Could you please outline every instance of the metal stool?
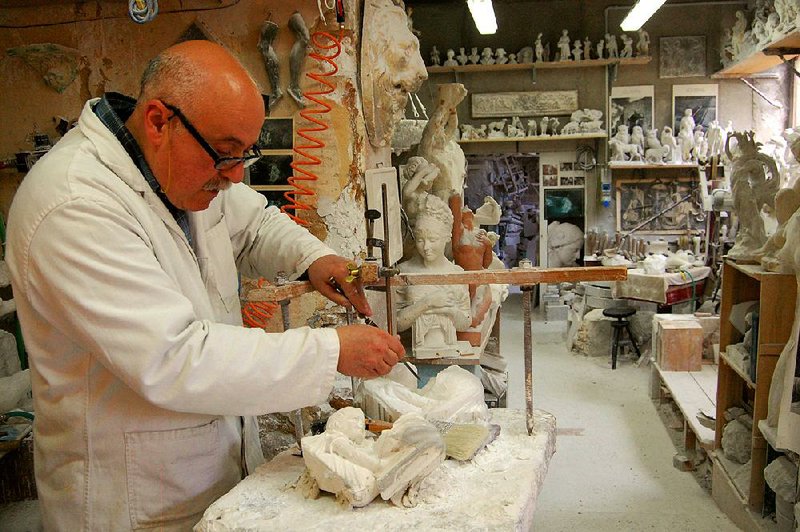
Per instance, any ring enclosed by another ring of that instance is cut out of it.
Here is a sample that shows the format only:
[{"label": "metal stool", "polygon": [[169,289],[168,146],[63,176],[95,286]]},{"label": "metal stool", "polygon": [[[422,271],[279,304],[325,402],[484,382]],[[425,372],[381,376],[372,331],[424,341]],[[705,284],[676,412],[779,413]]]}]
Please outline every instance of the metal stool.
[{"label": "metal stool", "polygon": [[[612,339],[612,345],[611,349],[612,357],[612,370],[616,368],[616,363],[618,350],[621,345],[631,345],[637,354],[637,358],[642,357],[639,348],[630,329],[630,323],[627,318],[628,318],[636,313],[636,309],[626,306],[603,309],[603,315],[609,317],[616,318],[616,321],[612,321],[611,324],[614,329]],[[625,340],[622,338],[625,331],[629,339]]]}]

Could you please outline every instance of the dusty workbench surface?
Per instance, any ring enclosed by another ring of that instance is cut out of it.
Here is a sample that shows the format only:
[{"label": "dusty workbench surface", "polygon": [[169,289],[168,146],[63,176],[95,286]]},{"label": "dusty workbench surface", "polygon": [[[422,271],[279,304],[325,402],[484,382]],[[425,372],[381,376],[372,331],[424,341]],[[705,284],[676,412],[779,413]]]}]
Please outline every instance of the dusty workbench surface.
[{"label": "dusty workbench surface", "polygon": [[527,530],[531,528],[536,500],[547,473],[549,462],[555,450],[556,421],[554,416],[541,410],[534,410],[534,431],[532,436],[527,436],[525,411],[492,408],[493,422],[501,426],[500,436],[470,462],[462,463],[449,460],[424,479],[420,487],[419,504],[413,508],[396,507],[378,498],[364,508],[348,510],[337,505],[333,495],[324,493],[316,500],[307,499],[292,487],[304,469],[303,459],[287,451],[262,466],[210,506],[194,529],[200,531],[280,531],[339,530],[353,531],[394,530]]}]

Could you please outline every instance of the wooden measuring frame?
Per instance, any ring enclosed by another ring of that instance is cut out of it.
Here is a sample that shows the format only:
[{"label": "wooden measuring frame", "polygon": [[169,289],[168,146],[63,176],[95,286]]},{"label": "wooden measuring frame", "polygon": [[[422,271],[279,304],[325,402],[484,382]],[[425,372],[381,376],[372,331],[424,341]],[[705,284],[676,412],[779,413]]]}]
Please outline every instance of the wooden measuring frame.
[{"label": "wooden measuring frame", "polygon": [[[531,268],[514,268],[506,270],[482,270],[451,273],[400,273],[386,278],[380,277],[380,267],[377,262],[368,261],[361,265],[359,277],[364,287],[383,287],[387,292],[394,287],[417,285],[491,284],[507,284],[521,286],[523,298],[525,377],[527,430],[530,436],[533,431],[532,371],[532,348],[531,325],[532,291],[536,284],[554,284],[564,282],[593,281],[623,281],[627,279],[627,268],[623,266],[605,267]],[[252,289],[245,295],[245,299],[250,302],[260,301],[281,302],[314,291],[309,281],[288,282],[281,286],[270,286]],[[387,316],[387,321],[391,321],[393,317],[390,312]]]}]

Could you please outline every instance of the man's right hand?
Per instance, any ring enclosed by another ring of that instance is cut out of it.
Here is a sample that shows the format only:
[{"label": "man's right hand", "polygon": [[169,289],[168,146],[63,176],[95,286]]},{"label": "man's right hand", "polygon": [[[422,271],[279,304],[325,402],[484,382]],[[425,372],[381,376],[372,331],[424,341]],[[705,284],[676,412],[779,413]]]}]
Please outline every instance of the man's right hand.
[{"label": "man's right hand", "polygon": [[337,370],[342,374],[361,378],[372,378],[384,375],[390,372],[393,366],[399,362],[405,354],[405,350],[398,337],[389,335],[386,331],[376,327],[358,324],[340,327],[336,329],[339,338],[340,348]]}]

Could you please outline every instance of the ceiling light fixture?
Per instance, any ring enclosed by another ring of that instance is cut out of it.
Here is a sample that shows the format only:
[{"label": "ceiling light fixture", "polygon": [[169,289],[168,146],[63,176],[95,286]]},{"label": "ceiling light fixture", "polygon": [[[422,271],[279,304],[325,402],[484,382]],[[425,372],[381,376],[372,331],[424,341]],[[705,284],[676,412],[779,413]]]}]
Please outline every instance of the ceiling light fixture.
[{"label": "ceiling light fixture", "polygon": [[497,24],[493,7],[492,0],[467,0],[467,4],[475,24],[480,34],[495,34],[497,30]]},{"label": "ceiling light fixture", "polygon": [[623,21],[620,26],[623,31],[634,31],[639,30],[650,17],[664,4],[666,0],[638,0]]}]

